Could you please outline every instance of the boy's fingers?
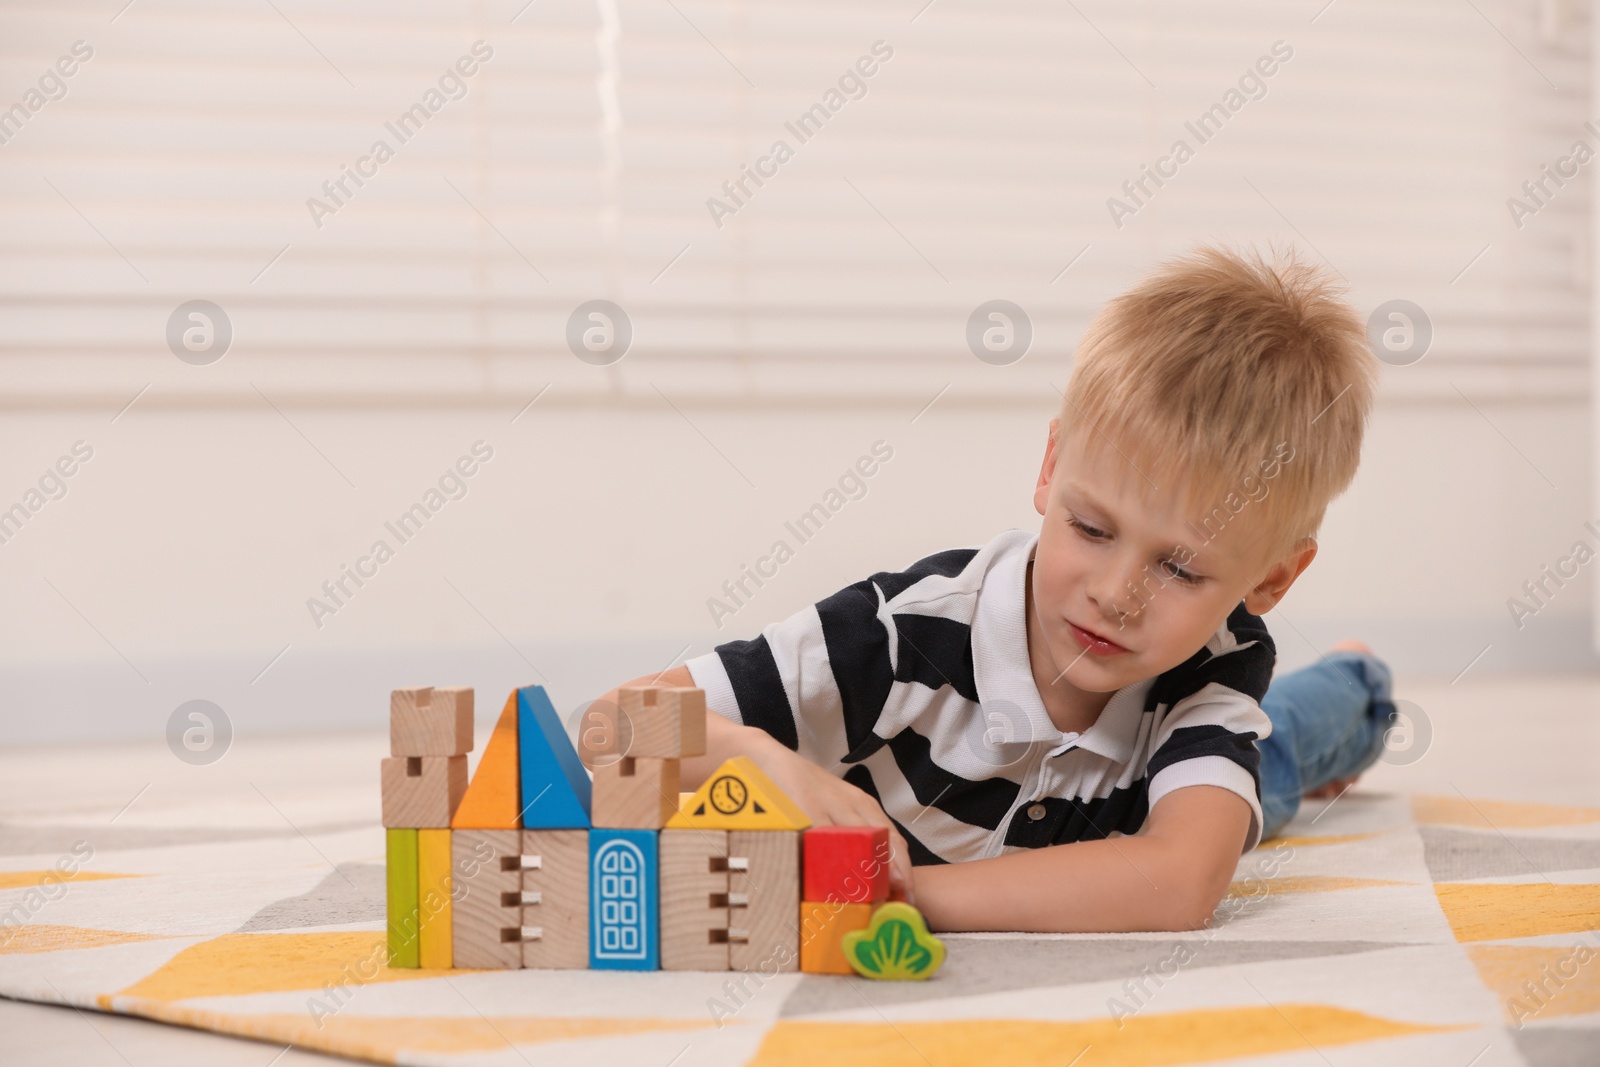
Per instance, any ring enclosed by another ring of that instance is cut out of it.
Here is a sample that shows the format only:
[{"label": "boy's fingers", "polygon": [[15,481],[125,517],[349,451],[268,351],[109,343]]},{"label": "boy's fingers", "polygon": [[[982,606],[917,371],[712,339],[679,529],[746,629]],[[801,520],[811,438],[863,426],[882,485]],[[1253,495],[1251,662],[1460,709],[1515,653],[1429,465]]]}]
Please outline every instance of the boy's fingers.
[{"label": "boy's fingers", "polygon": [[911,867],[908,847],[902,835],[892,825],[889,829],[891,844],[891,866],[890,870],[891,896],[896,896],[895,889],[899,888],[900,894],[896,899],[903,899],[908,903],[915,904],[912,882]]},{"label": "boy's fingers", "polygon": [[858,815],[862,825],[881,826],[888,831],[890,854],[888,862],[888,876],[891,898],[905,900],[909,903],[913,903],[912,877],[909,850],[904,838],[881,807],[869,797],[865,797],[866,802]]},{"label": "boy's fingers", "polygon": [[888,831],[890,854],[888,861],[888,876],[891,898],[914,904],[913,878],[908,846],[904,838],[878,802],[868,794],[854,787],[848,787],[848,796],[837,797],[839,803],[829,803],[813,815],[815,822],[820,825],[861,826],[882,827]]}]

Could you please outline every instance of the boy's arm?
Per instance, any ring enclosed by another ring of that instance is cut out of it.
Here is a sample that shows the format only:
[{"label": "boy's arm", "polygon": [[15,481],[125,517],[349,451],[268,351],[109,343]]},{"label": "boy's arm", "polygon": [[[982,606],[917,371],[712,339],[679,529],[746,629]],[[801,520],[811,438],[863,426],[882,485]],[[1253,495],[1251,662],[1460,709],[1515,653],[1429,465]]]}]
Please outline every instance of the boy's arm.
[{"label": "boy's arm", "polygon": [[932,929],[942,931],[1114,932],[1203,929],[1226,892],[1251,825],[1251,808],[1241,796],[1222,787],[1198,785],[1175,790],[1158,801],[1138,835],[1018,851],[989,859],[919,868],[916,873],[917,904]]}]

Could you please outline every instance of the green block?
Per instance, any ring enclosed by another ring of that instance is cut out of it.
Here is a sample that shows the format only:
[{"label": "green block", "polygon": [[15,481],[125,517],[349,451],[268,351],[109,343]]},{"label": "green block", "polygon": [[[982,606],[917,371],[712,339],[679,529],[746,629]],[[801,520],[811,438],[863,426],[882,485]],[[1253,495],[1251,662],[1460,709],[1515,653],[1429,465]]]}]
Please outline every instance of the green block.
[{"label": "green block", "polygon": [[928,931],[924,918],[916,908],[904,902],[890,901],[874,909],[868,928],[845,933],[841,940],[844,956],[857,973],[868,978],[894,980],[915,980],[928,978],[938,970],[946,955],[943,943]]},{"label": "green block", "polygon": [[414,829],[392,829],[387,829],[387,923],[388,965],[393,968],[418,968],[420,964],[420,932],[418,831]]}]

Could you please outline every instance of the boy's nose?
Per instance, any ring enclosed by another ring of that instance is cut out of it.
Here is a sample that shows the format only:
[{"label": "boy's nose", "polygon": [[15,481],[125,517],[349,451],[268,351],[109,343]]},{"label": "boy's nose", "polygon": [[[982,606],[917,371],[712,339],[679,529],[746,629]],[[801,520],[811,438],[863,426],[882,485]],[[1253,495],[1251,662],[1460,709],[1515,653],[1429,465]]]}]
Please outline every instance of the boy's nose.
[{"label": "boy's nose", "polygon": [[1120,590],[1114,586],[1102,585],[1090,592],[1089,598],[1102,619],[1108,624],[1120,628],[1124,626],[1134,613],[1130,608],[1126,593],[1126,585]]},{"label": "boy's nose", "polygon": [[1106,623],[1120,629],[1131,623],[1143,606],[1135,594],[1136,588],[1131,578],[1118,569],[1113,569],[1099,576],[1089,589],[1089,598]]}]

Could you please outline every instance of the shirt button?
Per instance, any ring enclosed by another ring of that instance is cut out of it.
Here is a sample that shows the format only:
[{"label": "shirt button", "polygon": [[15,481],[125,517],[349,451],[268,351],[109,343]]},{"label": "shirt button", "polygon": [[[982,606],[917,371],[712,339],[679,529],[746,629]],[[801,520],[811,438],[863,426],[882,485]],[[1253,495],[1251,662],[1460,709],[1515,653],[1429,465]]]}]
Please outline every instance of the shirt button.
[{"label": "shirt button", "polygon": [[1026,810],[1027,817],[1032,821],[1038,821],[1044,818],[1047,813],[1046,807],[1041,803],[1032,803]]}]

